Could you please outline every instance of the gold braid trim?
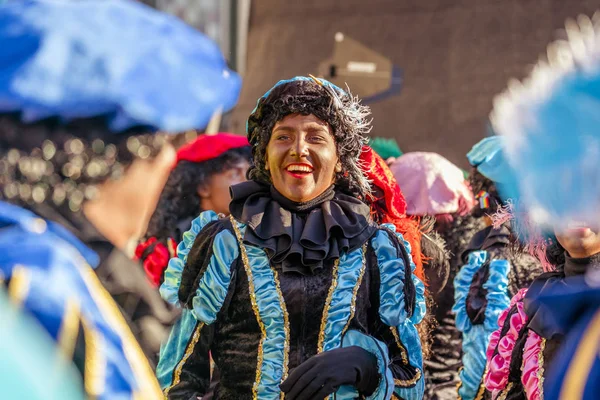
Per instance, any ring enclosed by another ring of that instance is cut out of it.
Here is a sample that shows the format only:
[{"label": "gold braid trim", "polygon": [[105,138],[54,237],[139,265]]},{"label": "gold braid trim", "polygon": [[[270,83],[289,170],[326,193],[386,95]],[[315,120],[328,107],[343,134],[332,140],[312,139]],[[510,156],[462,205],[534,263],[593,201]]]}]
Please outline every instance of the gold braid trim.
[{"label": "gold braid trim", "polygon": [[404,380],[394,379],[394,382],[395,386],[405,387],[409,387],[413,385],[420,379],[422,374],[420,369],[415,367],[416,371],[416,372],[414,377],[408,380]]},{"label": "gold braid trim", "polygon": [[482,400],[484,396],[486,388],[485,385],[485,379],[488,373],[488,369],[486,365],[486,369],[484,370],[484,374],[483,374],[479,389],[476,395],[475,400]]},{"label": "gold braid trim", "polygon": [[390,327],[391,332],[394,337],[396,344],[399,349],[400,350],[403,364],[407,365],[409,361],[408,362],[408,357],[406,349],[404,347],[401,342],[397,328],[398,327]]},{"label": "gold braid trim", "polygon": [[30,282],[30,278],[29,271],[22,265],[16,264],[13,269],[10,280],[8,288],[8,295],[9,297],[15,305],[20,306],[24,301],[28,294],[29,290]]},{"label": "gold braid trim", "polygon": [[497,400],[505,400],[513,386],[513,382],[509,382],[505,389],[502,391],[496,399]]},{"label": "gold braid trim", "polygon": [[62,353],[67,360],[71,360],[74,353],[78,332],[80,317],[80,307],[78,302],[73,299],[69,299],[65,306],[65,310],[58,336],[58,343]]},{"label": "gold braid trim", "polygon": [[[281,309],[282,309],[284,321],[284,330],[285,334],[284,351],[283,370],[281,382],[282,382],[286,379],[288,375],[289,353],[290,335],[289,326],[289,317],[281,289],[277,271],[271,267],[273,273],[275,284],[276,289],[278,296]],[[281,392],[280,399],[284,400],[285,393]]]},{"label": "gold braid trim", "polygon": [[594,315],[586,327],[575,350],[573,357],[569,363],[560,391],[560,399],[564,400],[576,398],[583,398],[585,387],[592,368],[597,357],[599,344],[598,337],[600,334],[600,311],[596,311]]},{"label": "gold braid trim", "polygon": [[178,384],[180,383],[181,375],[183,367],[189,358],[193,353],[194,349],[200,338],[201,331],[205,324],[203,322],[199,322],[196,326],[193,333],[192,337],[187,346],[183,356],[179,363],[177,365],[174,371],[174,377],[171,385],[164,390],[165,399],[167,397],[170,390]]},{"label": "gold braid trim", "polygon": [[323,352],[324,341],[325,337],[325,330],[330,307],[333,295],[335,290],[337,286],[337,282],[338,276],[340,259],[339,258],[335,260],[332,275],[332,280],[331,285],[329,289],[328,294],[323,311],[320,330],[319,335],[317,352],[319,353]]},{"label": "gold braid trim", "polygon": [[252,272],[247,254],[237,222],[230,214],[230,220],[232,224],[236,237],[238,241],[241,255],[245,271],[247,275],[249,284],[249,290],[252,308],[255,314],[256,319],[261,331],[261,338],[259,343],[257,361],[256,375],[252,390],[253,394],[253,399],[257,400],[258,394],[258,388],[261,378],[262,365],[264,356],[263,351],[263,344],[266,338],[266,330],[263,322],[260,316],[257,304]]},{"label": "gold braid trim", "polygon": [[83,257],[79,256],[75,264],[78,268],[82,278],[91,296],[95,301],[102,316],[106,319],[107,323],[113,327],[121,339],[125,356],[130,364],[139,385],[138,390],[133,394],[134,398],[143,398],[146,400],[162,398],[162,392],[152,369],[147,359],[120,310],[106,289],[103,287],[93,269],[89,266]]},{"label": "gold braid trim", "polygon": [[106,363],[102,352],[100,348],[101,337],[84,317],[82,320],[83,331],[85,340],[85,364],[84,368],[85,374],[84,384],[86,393],[92,398],[95,398],[99,396],[103,393],[105,388],[104,383]]},{"label": "gold braid trim", "polygon": [[[401,353],[402,361],[404,365],[409,365],[409,361],[407,351],[403,345],[400,339],[397,327],[390,327],[390,330],[395,340],[397,346]],[[413,385],[421,378],[422,374],[421,370],[418,368],[416,368],[416,372],[414,377],[408,380],[393,379],[395,386],[405,387],[409,387]]]},{"label": "gold braid trim", "polygon": [[544,359],[543,354],[545,349],[546,343],[546,339],[542,338],[540,349],[540,351],[538,355],[538,363],[539,367],[538,372],[538,387],[539,393],[543,396],[544,390],[543,392],[544,371],[545,373],[544,366]]}]

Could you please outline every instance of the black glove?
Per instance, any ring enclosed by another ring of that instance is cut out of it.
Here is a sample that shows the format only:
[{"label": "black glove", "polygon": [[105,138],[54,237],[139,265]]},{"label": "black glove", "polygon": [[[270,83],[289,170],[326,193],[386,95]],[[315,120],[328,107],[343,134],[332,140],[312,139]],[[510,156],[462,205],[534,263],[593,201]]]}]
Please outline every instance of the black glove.
[{"label": "black glove", "polygon": [[336,349],[319,354],[312,357],[294,369],[280,387],[282,391],[286,394],[285,399],[292,400],[322,399],[334,392],[342,385],[354,385],[362,395],[369,395],[373,393],[379,382],[379,375],[376,356],[358,346],[351,347]]}]

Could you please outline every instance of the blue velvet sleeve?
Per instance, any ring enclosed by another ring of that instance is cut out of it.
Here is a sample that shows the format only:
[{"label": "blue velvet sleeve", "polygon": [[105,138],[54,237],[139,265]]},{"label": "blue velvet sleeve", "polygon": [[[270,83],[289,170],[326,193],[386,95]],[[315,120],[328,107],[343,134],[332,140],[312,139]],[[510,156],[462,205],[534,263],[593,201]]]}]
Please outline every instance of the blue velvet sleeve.
[{"label": "blue velvet sleeve", "polygon": [[[422,398],[424,392],[423,359],[421,341],[416,327],[421,321],[426,313],[424,284],[413,274],[415,266],[410,255],[410,244],[390,225],[384,225],[373,238],[371,244],[376,262],[379,279],[378,298],[374,303],[379,305],[377,327],[371,341],[379,346],[383,344],[387,359],[387,368],[380,372],[381,378],[378,388],[370,398],[377,399],[386,399],[393,394],[402,398],[409,400]],[[382,358],[378,358],[379,366],[383,364]]]}]

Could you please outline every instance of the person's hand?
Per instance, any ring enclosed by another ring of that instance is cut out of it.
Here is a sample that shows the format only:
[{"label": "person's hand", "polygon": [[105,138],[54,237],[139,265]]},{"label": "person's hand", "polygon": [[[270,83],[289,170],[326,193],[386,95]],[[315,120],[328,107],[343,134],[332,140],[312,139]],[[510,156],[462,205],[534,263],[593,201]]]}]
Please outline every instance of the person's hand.
[{"label": "person's hand", "polygon": [[322,399],[334,392],[342,385],[354,385],[361,394],[369,395],[376,389],[379,380],[376,357],[367,351],[356,345],[351,347],[336,349],[319,354],[312,357],[294,369],[280,387],[282,391],[286,394],[285,399],[292,400]]}]

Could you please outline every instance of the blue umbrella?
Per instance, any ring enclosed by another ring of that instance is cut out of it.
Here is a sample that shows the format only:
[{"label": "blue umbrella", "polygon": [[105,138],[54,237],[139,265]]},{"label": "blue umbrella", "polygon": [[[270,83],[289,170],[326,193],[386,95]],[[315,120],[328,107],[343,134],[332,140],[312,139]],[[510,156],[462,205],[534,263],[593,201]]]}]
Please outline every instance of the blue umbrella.
[{"label": "blue umbrella", "polygon": [[216,109],[227,111],[236,104],[241,85],[240,77],[229,69],[218,47],[213,41],[176,18],[131,0],[86,0],[76,1],[54,0],[23,0],[0,4],[0,112],[20,112],[24,122],[31,122],[50,117],[57,117],[66,122],[78,118],[105,116],[111,130],[117,132],[136,126],[174,132],[205,127]]}]

